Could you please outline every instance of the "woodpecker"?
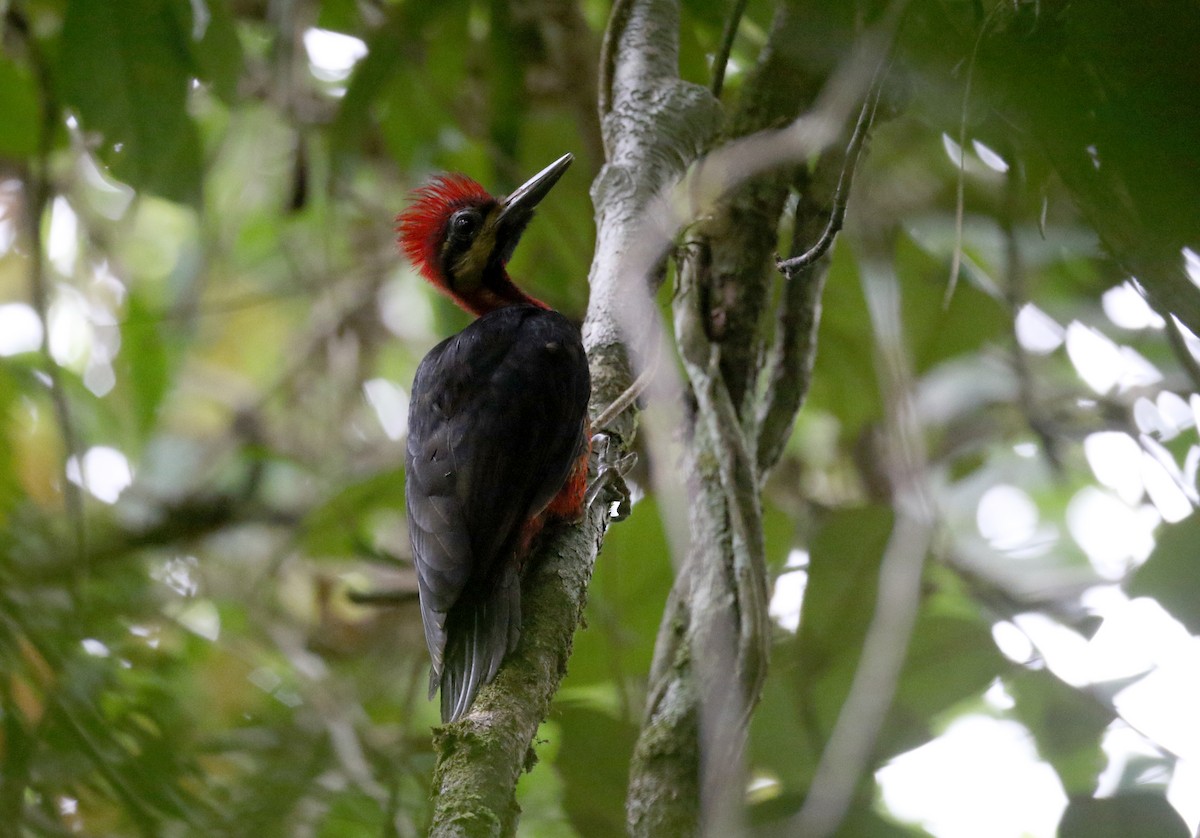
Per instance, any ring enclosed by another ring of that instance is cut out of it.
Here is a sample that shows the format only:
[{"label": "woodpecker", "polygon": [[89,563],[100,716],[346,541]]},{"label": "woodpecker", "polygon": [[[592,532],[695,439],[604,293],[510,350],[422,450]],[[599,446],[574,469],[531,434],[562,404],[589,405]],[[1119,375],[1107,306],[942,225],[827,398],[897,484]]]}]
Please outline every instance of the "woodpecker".
[{"label": "woodpecker", "polygon": [[464,330],[436,345],[419,364],[412,389],[406,457],[406,504],[425,635],[432,662],[429,698],[440,688],[442,722],[457,721],[471,705],[479,688],[493,680],[504,657],[518,645],[521,620],[521,576],[532,542],[549,519],[577,519],[584,509],[590,441],[587,413],[591,379],[579,329],[565,317],[515,286],[505,268],[536,207],[574,160],[568,152],[506,197],[494,198],[470,177],[442,174],[414,192],[412,204],[396,218],[400,247],[427,281],[477,318]]}]

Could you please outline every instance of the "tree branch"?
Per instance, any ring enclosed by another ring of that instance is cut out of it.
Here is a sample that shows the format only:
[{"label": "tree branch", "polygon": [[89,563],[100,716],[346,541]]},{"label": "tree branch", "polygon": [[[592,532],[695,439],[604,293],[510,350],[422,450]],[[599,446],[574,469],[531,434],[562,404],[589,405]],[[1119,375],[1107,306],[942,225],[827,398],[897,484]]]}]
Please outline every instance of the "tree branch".
[{"label": "tree branch", "polygon": [[[815,357],[821,298],[827,273],[827,263],[817,264],[825,258],[844,222],[854,172],[859,164],[867,135],[873,122],[886,73],[881,67],[865,100],[838,170],[836,186],[829,192],[830,173],[837,160],[828,153],[821,155],[812,177],[803,176],[795,215],[792,248],[808,247],[799,255],[776,264],[786,278],[783,298],[777,317],[774,343],[765,363],[762,377],[767,383],[756,416],[758,433],[757,460],[760,475],[765,475],[779,459],[809,388]],[[828,215],[828,221],[811,246],[820,217]]]},{"label": "tree branch", "polygon": [[[677,79],[678,5],[674,0],[626,0],[614,8],[604,46],[601,87],[601,117],[607,160],[591,189],[597,220],[597,246],[590,274],[591,297],[583,331],[593,379],[592,416],[625,392],[632,378],[622,318],[632,303],[643,315],[654,312],[647,286],[632,286],[623,259],[643,233],[646,210],[661,188],[673,180],[715,127],[711,99],[703,89]],[[580,621],[593,565],[608,522],[606,504],[595,504],[580,524],[561,530],[538,554],[523,587],[522,643],[501,668],[495,681],[480,691],[472,709],[461,721],[438,729],[432,836],[514,835],[518,811],[514,796],[517,779],[533,758],[530,743],[565,672],[573,635]],[[635,411],[625,410],[606,430],[626,446],[634,435]],[[654,273],[642,274],[653,283]]]},{"label": "tree branch", "polygon": [[50,349],[49,290],[45,272],[46,255],[42,234],[43,217],[50,200],[49,160],[55,126],[60,113],[50,66],[40,44],[30,31],[29,22],[22,9],[15,7],[7,9],[6,20],[24,41],[37,82],[41,99],[41,118],[38,125],[37,151],[32,166],[23,170],[26,234],[29,240],[30,288],[33,306],[42,324],[44,337],[41,352],[49,382],[50,395],[64,448],[64,468],[59,477],[65,476],[65,461],[74,458],[80,473],[79,484],[63,479],[63,495],[67,513],[72,525],[76,558],[82,560],[87,546],[86,521],[82,486],[86,484],[86,471],[71,409],[63,385],[61,370]]},{"label": "tree branch", "polygon": [[723,28],[721,41],[713,59],[713,78],[711,84],[711,89],[714,97],[719,98],[722,92],[727,66],[733,45],[742,18],[749,0],[734,0],[733,6]]},{"label": "tree branch", "polygon": [[[844,131],[844,122],[866,93],[878,65],[878,38],[870,39],[830,81],[810,112],[777,131],[758,131],[718,149],[696,164],[674,196],[657,202],[652,231],[673,233],[683,222],[681,206],[703,219],[678,257],[679,288],[675,299],[676,339],[697,407],[685,427],[685,464],[692,542],[671,594],[655,654],[645,722],[634,753],[627,810],[627,824],[632,835],[692,834],[701,829],[717,835],[741,832],[743,778],[741,759],[749,713],[756,703],[768,655],[767,591],[753,414],[742,409],[759,368],[762,317],[777,223],[793,174],[761,174],[820,153]],[[779,98],[779,73],[760,69],[761,99],[753,98],[759,82],[748,83],[736,123],[750,128],[792,118],[798,108],[794,88]],[[791,38],[802,26],[789,3],[778,12],[768,51],[796,47]]]},{"label": "tree branch", "polygon": [[507,659],[493,682],[480,691],[469,713],[461,721],[440,727],[435,732],[436,765],[433,779],[434,813],[430,836],[514,836],[519,812],[514,792],[519,776],[537,760],[530,744],[565,673],[575,631],[582,615],[593,565],[607,526],[607,505],[597,503],[587,512],[581,523],[559,532],[539,554],[533,570],[523,585],[523,618],[521,643]]},{"label": "tree branch", "polygon": [[863,105],[844,157],[837,185],[832,200],[828,223],[820,236],[812,246],[800,255],[778,262],[777,267],[791,280],[798,270],[808,267],[828,253],[838,233],[842,229],[848,204],[849,193],[855,171],[859,162],[866,138],[873,121],[881,90],[883,73],[882,69]]}]

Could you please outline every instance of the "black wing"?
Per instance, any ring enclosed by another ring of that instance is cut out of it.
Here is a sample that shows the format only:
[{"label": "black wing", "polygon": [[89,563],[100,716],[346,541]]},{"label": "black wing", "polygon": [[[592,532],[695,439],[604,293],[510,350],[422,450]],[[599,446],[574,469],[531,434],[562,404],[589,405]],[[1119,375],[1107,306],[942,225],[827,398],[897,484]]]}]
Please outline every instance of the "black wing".
[{"label": "black wing", "polygon": [[584,445],[584,423],[590,388],[586,359],[578,330],[558,313],[529,306],[511,306],[485,315],[459,334],[439,344],[421,361],[411,396],[406,477],[407,508],[426,638],[432,660],[430,695],[441,685],[443,721],[456,720],[469,706],[478,688],[493,678],[504,656],[517,644],[520,626],[520,580],[516,552],[522,526],[548,503],[561,488]]}]

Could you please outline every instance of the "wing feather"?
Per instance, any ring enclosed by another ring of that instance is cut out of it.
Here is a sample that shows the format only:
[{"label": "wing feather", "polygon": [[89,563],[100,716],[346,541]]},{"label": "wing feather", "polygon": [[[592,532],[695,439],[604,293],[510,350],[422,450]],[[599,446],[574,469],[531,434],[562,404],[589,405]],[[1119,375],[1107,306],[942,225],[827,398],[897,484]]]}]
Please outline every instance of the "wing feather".
[{"label": "wing feather", "polygon": [[406,478],[408,516],[426,636],[432,660],[431,693],[441,684],[443,719],[456,719],[468,708],[478,688],[493,678],[503,658],[519,640],[520,586],[516,553],[523,524],[545,507],[563,485],[585,442],[584,422],[590,386],[579,330],[554,311],[515,305],[483,316],[462,332],[435,347],[418,368],[411,399]]}]

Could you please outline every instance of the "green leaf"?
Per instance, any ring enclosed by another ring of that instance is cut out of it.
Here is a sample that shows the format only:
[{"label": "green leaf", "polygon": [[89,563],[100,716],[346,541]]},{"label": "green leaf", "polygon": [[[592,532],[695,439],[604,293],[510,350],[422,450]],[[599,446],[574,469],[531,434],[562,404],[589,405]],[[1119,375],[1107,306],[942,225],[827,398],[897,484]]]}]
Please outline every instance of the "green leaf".
[{"label": "green leaf", "polygon": [[1131,838],[1138,835],[1147,838],[1189,838],[1190,833],[1183,818],[1162,796],[1149,793],[1129,793],[1110,798],[1073,798],[1061,818],[1058,833],[1059,838]]},{"label": "green leaf", "polygon": [[0,530],[7,530],[9,513],[24,496],[16,470],[16,461],[14,455],[17,449],[13,442],[13,410],[20,394],[20,386],[17,376],[11,371],[7,362],[0,362]]},{"label": "green leaf", "polygon": [[358,35],[361,28],[361,18],[356,0],[322,0],[316,26],[323,29],[348,34]]},{"label": "green leaf", "polygon": [[[964,701],[980,696],[998,675],[1008,670],[1009,665],[996,648],[989,625],[982,619],[967,613],[947,613],[943,606],[950,598],[947,594],[928,598],[922,605],[897,687],[895,700],[879,750],[881,757],[901,752],[923,744],[931,739],[937,717]],[[967,609],[975,610],[968,602]]]},{"label": "green leaf", "polygon": [[[869,801],[858,799],[847,813],[834,834],[834,838],[922,838],[929,834],[915,826],[897,824],[872,811]],[[798,793],[788,792],[752,805],[749,809],[748,814],[755,838],[791,838],[796,834],[791,818],[803,807],[804,797]]]},{"label": "green leaf", "polygon": [[346,836],[362,835],[368,832],[372,834],[387,834],[387,825],[379,801],[359,789],[351,787],[332,796],[328,812],[323,819],[317,834],[318,838],[342,838]]},{"label": "green leaf", "polygon": [[562,742],[555,764],[564,782],[563,806],[572,824],[580,835],[618,835],[624,833],[624,807],[630,761],[638,734],[638,728],[631,723],[580,705],[559,703],[554,714],[561,727]]},{"label": "green leaf", "polygon": [[186,110],[187,92],[193,72],[188,32],[182,30],[179,0],[127,0],[121,4],[70,0],[64,20],[58,72],[65,102],[76,110],[84,130],[101,132],[105,141],[98,151],[117,177],[134,186],[180,202],[195,202],[200,194],[201,161],[198,133]]},{"label": "green leaf", "polygon": [[41,109],[35,85],[32,78],[26,69],[0,56],[0,115],[0,157],[22,158],[31,156],[37,151],[41,118]]},{"label": "green leaf", "polygon": [[944,302],[947,280],[945,265],[924,251],[905,236],[897,241],[894,265],[902,286],[902,313],[906,334],[918,372],[925,372],[943,360],[979,349],[986,342],[1008,337],[1010,329],[1010,319],[1005,307],[970,282],[959,282],[948,306]]},{"label": "green leaf", "polygon": [[[772,658],[770,674],[764,685],[761,698],[752,718],[749,745],[750,766],[753,770],[765,772],[779,779],[785,791],[783,798],[790,792],[798,793],[808,787],[824,745],[827,731],[818,729],[805,716],[805,683],[797,676],[798,666],[791,644],[778,644]],[[769,818],[782,817],[784,813],[779,807],[787,805],[777,801],[765,801],[762,805],[770,808]],[[787,743],[787,747],[780,747],[780,743]]]},{"label": "green leaf", "polygon": [[810,547],[809,581],[806,590],[797,642],[807,666],[818,670],[846,650],[860,646],[874,609],[879,564],[892,531],[893,515],[889,507],[867,506],[858,508],[835,511],[821,522]]},{"label": "green leaf", "polygon": [[149,309],[140,295],[136,291],[129,296],[125,319],[122,329],[122,350],[119,357],[124,367],[124,377],[130,384],[134,417],[139,439],[146,440],[156,423],[159,407],[170,384],[170,373],[167,354],[160,328],[161,324],[158,315]]},{"label": "green leaf", "polygon": [[853,445],[865,425],[879,418],[882,414],[869,318],[856,265],[848,247],[837,245],[822,301],[822,314],[819,329],[817,354],[808,402],[815,408],[827,410],[841,422],[843,444]]},{"label": "green leaf", "polygon": [[[194,20],[190,21],[192,28],[188,41],[192,58],[197,68],[199,78],[211,82],[214,93],[225,102],[233,102],[237,97],[237,90],[243,64],[243,56],[233,17],[225,0],[204,0],[201,6],[207,10],[208,17],[203,27],[197,26]],[[195,34],[201,34],[200,39],[195,38]]]},{"label": "green leaf", "polygon": [[403,511],[405,502],[403,468],[393,468],[372,474],[343,486],[332,496],[309,512],[303,523],[302,543],[306,552],[313,556],[348,556],[360,553],[364,543],[368,543],[364,529],[369,515],[380,508]]},{"label": "green leaf", "polygon": [[[804,789],[847,694],[874,606],[880,559],[891,533],[893,512],[882,505],[835,511],[822,520],[809,547],[810,562],[798,634],[777,646],[761,707],[756,717],[752,751],[756,765],[767,767],[794,789]],[[778,748],[779,741],[795,742],[795,747]]]},{"label": "green leaf", "polygon": [[658,506],[652,498],[644,498],[636,504],[629,518],[611,527],[596,563],[585,615],[585,629],[577,633],[564,689],[612,682],[615,674],[639,683],[644,680],[652,659],[655,639],[673,577],[668,548]]},{"label": "green leaf", "polygon": [[1096,778],[1106,765],[1101,746],[1102,735],[1113,719],[1112,712],[1089,696],[1070,687],[1047,671],[1020,671],[1007,685],[1015,700],[1014,714],[1033,734],[1039,753],[1054,768],[1068,793],[1086,793],[1095,788]]},{"label": "green leaf", "polygon": [[[461,0],[451,2],[398,4],[389,9],[389,18],[367,39],[368,54],[357,64],[330,130],[331,145],[336,157],[355,152],[372,122],[380,119],[379,109],[383,110],[385,122],[391,113],[391,149],[413,150],[404,146],[404,138],[410,136],[434,137],[454,120],[447,108],[454,91],[432,83],[429,73],[416,74],[419,68],[445,74],[449,68],[430,59],[420,68],[422,35],[439,19],[461,11]],[[463,73],[463,47],[465,31],[453,40],[458,57],[452,57],[450,65],[457,74]],[[447,97],[441,100],[435,89],[441,89]]]},{"label": "green leaf", "polygon": [[1200,513],[1195,513],[1178,523],[1166,526],[1161,530],[1151,556],[1134,574],[1128,586],[1130,596],[1149,596],[1154,598],[1186,627],[1191,634],[1200,634],[1200,563],[1195,546],[1200,543]]},{"label": "green leaf", "polygon": [[[779,646],[755,721],[752,751],[755,766],[769,769],[789,787],[803,791],[846,699],[875,607],[880,562],[892,531],[893,513],[883,506],[839,511],[822,521],[810,548],[810,566],[799,631],[794,640]],[[916,747],[932,738],[937,718],[960,702],[979,696],[1008,665],[995,647],[988,624],[977,616],[971,603],[947,592],[923,600],[896,689],[894,700],[875,754],[880,758]],[[778,749],[779,741],[795,742],[794,748]]]}]

